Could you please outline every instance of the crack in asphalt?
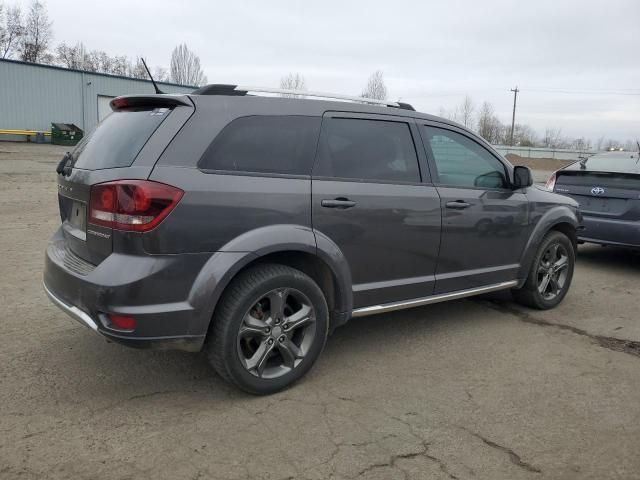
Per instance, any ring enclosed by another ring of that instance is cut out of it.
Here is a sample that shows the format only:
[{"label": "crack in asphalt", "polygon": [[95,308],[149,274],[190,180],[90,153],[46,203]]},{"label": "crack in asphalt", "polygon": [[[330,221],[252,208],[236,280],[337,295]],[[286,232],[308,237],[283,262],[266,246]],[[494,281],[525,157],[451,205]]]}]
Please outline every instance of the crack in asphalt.
[{"label": "crack in asphalt", "polygon": [[459,477],[458,477],[450,472],[445,462],[438,458],[432,455],[425,453],[424,456],[428,459],[436,463],[439,467],[442,472],[447,475],[449,479],[455,480],[459,480]]},{"label": "crack in asphalt", "polygon": [[424,457],[437,464],[442,472],[446,474],[451,480],[459,480],[459,478],[450,472],[444,462],[435,456],[428,454],[429,443],[423,441],[423,447],[420,451],[403,454],[399,454],[391,455],[388,461],[380,463],[374,463],[359,471],[356,477],[360,477],[365,474],[375,469],[388,467],[392,468],[396,468],[403,472],[405,478],[408,478],[407,472],[397,465],[397,461],[405,459],[411,459],[419,457]]},{"label": "crack in asphalt", "polygon": [[185,393],[185,391],[175,390],[160,390],[162,391],[157,391],[141,394],[134,395],[129,397],[125,400],[123,401],[130,401],[139,399],[146,398],[163,395],[178,393]]},{"label": "crack in asphalt", "polygon": [[512,449],[499,444],[489,439],[478,433],[463,427],[459,427],[461,428],[471,435],[481,440],[486,445],[495,449],[503,452],[507,454],[511,462],[515,465],[521,468],[530,472],[537,473],[542,473],[541,469],[538,468],[529,463],[522,460],[521,456],[514,451]]},{"label": "crack in asphalt", "polygon": [[594,342],[603,348],[632,355],[640,358],[640,341],[631,340],[592,334],[583,329],[569,325],[559,323],[551,322],[537,318],[530,314],[515,307],[511,306],[491,300],[476,300],[489,308],[503,313],[515,315],[523,322],[544,327],[554,327],[561,330],[569,331],[575,334],[589,338]]}]

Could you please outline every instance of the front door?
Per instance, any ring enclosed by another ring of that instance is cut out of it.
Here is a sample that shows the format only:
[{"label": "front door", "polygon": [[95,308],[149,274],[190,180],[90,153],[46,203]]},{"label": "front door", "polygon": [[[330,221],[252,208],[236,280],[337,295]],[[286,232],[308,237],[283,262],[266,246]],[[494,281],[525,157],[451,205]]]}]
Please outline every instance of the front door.
[{"label": "front door", "polygon": [[443,220],[441,245],[436,277],[435,293],[444,293],[515,280],[518,275],[522,254],[529,232],[528,204],[526,196],[522,190],[513,190],[510,185],[507,167],[501,160],[478,142],[460,130],[423,125],[421,131],[441,201]]},{"label": "front door", "polygon": [[390,116],[331,113],[324,116],[312,182],[312,224],[318,235],[324,235],[334,242],[344,255],[349,265],[352,277],[355,308],[428,296],[433,293],[435,271],[440,238],[441,213],[439,196],[434,186],[429,184],[424,150],[414,148],[420,141],[417,128],[412,119]]}]

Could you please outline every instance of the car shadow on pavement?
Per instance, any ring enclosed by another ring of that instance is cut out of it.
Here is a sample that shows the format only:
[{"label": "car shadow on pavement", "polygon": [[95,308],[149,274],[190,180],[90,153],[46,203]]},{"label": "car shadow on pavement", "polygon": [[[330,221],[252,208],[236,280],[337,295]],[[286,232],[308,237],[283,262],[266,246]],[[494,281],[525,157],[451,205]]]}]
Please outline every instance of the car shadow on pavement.
[{"label": "car shadow on pavement", "polygon": [[587,264],[594,267],[606,267],[610,272],[612,268],[630,272],[636,272],[640,271],[640,250],[611,246],[588,245],[588,244],[579,246],[577,260],[580,263]]},{"label": "car shadow on pavement", "polygon": [[[83,328],[75,328],[43,345],[41,361],[47,360],[47,369],[54,370],[65,379],[65,395],[81,403],[117,404],[131,400],[139,402],[144,398],[172,394],[195,401],[205,397],[210,402],[246,399],[251,397],[228,384],[215,374],[208,362],[206,352],[194,353],[135,349],[108,342]],[[469,315],[470,309],[482,314],[482,308],[466,300],[460,300],[425,307],[354,319],[335,331],[328,339],[326,348],[317,365],[300,384],[329,381],[335,370],[348,365],[354,366],[360,364],[365,367],[372,357],[396,356],[409,344],[417,337],[423,342],[422,347],[429,348],[429,342],[438,342],[438,337],[455,335],[456,330],[463,330],[466,323],[474,321]]]}]

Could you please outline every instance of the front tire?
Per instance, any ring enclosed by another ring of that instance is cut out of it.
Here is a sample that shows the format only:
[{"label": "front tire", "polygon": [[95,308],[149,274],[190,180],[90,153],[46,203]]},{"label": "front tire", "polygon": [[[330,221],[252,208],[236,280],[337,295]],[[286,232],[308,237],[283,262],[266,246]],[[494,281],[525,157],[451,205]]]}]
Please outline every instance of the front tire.
[{"label": "front tire", "polygon": [[312,279],[301,271],[283,265],[266,264],[253,267],[239,274],[226,289],[215,310],[208,352],[209,361],[219,375],[248,393],[262,395],[274,393],[288,387],[305,375],[314,364],[324,347],[328,333],[329,317],[327,304],[322,291]]},{"label": "front tire", "polygon": [[523,287],[513,291],[513,296],[517,302],[529,307],[542,310],[554,308],[563,300],[569,289],[573,275],[575,263],[575,249],[570,239],[560,231],[551,231],[545,235],[532,264],[526,281]]}]

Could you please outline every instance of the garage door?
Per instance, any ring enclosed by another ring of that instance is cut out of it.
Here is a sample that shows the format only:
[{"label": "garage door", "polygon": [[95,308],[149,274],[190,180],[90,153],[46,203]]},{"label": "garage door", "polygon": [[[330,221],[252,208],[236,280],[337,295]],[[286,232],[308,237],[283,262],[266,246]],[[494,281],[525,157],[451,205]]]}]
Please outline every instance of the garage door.
[{"label": "garage door", "polygon": [[100,122],[113,111],[110,106],[110,101],[116,97],[110,96],[98,95],[98,122]]}]

